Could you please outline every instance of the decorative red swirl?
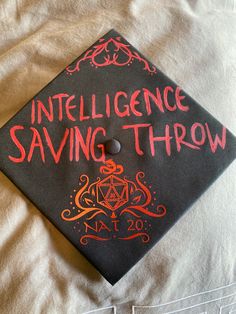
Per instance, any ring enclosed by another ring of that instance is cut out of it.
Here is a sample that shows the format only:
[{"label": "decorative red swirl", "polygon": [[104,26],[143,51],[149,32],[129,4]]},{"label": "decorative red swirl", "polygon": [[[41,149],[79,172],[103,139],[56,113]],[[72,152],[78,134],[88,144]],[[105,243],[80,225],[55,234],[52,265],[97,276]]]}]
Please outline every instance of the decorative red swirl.
[{"label": "decorative red swirl", "polygon": [[146,206],[149,205],[152,199],[150,191],[140,180],[139,178],[141,177],[142,178],[144,177],[144,173],[142,172],[138,172],[136,175],[136,180],[140,188],[140,189],[135,188],[136,192],[137,190],[142,191],[142,192],[145,196],[145,201],[143,204],[137,205],[131,205],[121,211],[120,215],[124,214],[125,213],[129,213],[136,217],[138,217],[137,213],[134,211],[138,211],[143,213],[146,215],[157,218],[163,217],[166,213],[166,207],[163,205],[159,204],[157,207],[157,211],[156,213],[148,210]]},{"label": "decorative red swirl", "polygon": [[130,205],[126,208],[121,211],[120,215],[121,215],[128,212],[136,216],[134,211],[133,210],[141,212],[145,214],[146,215],[157,218],[163,217],[166,213],[166,209],[164,205],[158,205],[157,207],[157,211],[156,213],[148,210],[149,209],[145,206],[149,205],[152,199],[152,197],[149,189],[141,182],[139,178],[144,178],[144,173],[142,172],[138,172],[136,175],[136,180],[140,188],[143,192],[145,196],[145,200],[143,204],[137,205]]},{"label": "decorative red swirl", "polygon": [[108,159],[110,160],[105,161],[106,166],[101,166],[100,168],[100,172],[103,174],[119,174],[123,173],[124,169],[122,165],[117,165],[112,159]]},{"label": "decorative red swirl", "polygon": [[90,50],[86,51],[84,55],[78,60],[74,68],[70,66],[66,67],[67,73],[72,74],[73,72],[80,71],[80,65],[82,62],[90,60],[91,66],[95,66],[96,68],[101,67],[113,65],[121,67],[128,65],[128,66],[132,64],[133,60],[136,60],[144,64],[143,70],[148,71],[151,75],[157,73],[156,67],[152,65],[150,66],[149,62],[144,58],[136,51],[131,51],[130,44],[125,44],[121,42],[121,37],[117,37],[115,38],[111,38],[104,42],[104,38],[99,40],[100,44],[93,46]]},{"label": "decorative red swirl", "polygon": [[93,235],[90,235],[89,234],[82,236],[80,239],[80,243],[83,245],[87,245],[88,243],[88,239],[93,239],[99,241],[107,241],[111,239],[109,238],[105,238]]},{"label": "decorative red swirl", "polygon": [[[69,209],[64,209],[61,214],[61,218],[66,221],[73,221],[77,220],[86,215],[91,215],[86,219],[89,220],[93,218],[97,215],[99,214],[103,214],[107,216],[107,213],[102,209],[98,207],[84,207],[81,203],[81,198],[86,191],[90,189],[88,187],[89,183],[89,179],[87,175],[81,175],[80,178],[81,182],[85,181],[85,185],[78,191],[75,197],[75,203],[78,209],[79,213],[73,216],[71,216],[73,212]],[[99,178],[97,182],[100,180]]]},{"label": "decorative red swirl", "polygon": [[167,211],[165,206],[161,204],[160,203],[157,207],[158,217],[162,217],[165,216],[166,212]]},{"label": "decorative red swirl", "polygon": [[[102,180],[99,176],[94,182],[90,183],[90,180],[88,176],[84,174],[80,176],[79,190],[74,190],[75,194],[74,198],[74,202],[78,209],[75,213],[69,209],[64,209],[61,214],[61,219],[68,221],[74,221],[86,216],[86,220],[91,220],[99,214],[108,215],[107,211],[104,208],[111,210],[112,212],[111,218],[117,218],[114,214],[115,210],[127,203],[130,204],[120,212],[119,216],[125,213],[130,214],[137,218],[141,218],[141,213],[151,217],[158,218],[165,216],[167,211],[165,206],[162,204],[157,204],[155,211],[153,208],[156,197],[152,203],[151,185],[149,187],[141,181],[145,176],[144,172],[140,171],[136,173],[135,180],[128,180],[126,176],[122,178],[113,174],[118,174],[123,173],[124,170],[122,165],[117,165],[112,159],[108,159],[100,168],[100,172],[106,176]],[[113,239],[126,240],[130,240],[140,237],[143,243],[148,243],[150,240],[150,236],[147,232],[146,233],[142,222],[142,228],[131,229],[128,227],[128,231],[135,230],[136,233],[121,237],[116,237],[119,235],[113,232],[118,230],[107,229],[112,232],[109,237],[107,237],[85,233],[80,239],[80,243],[83,245],[87,245],[90,239],[98,241],[107,241]],[[105,193],[103,189],[105,186],[110,188]],[[120,188],[119,192],[115,189],[118,185]],[[98,233],[103,229],[97,231],[93,229]],[[73,198],[71,194],[69,198]],[[71,206],[73,202],[70,202]],[[150,206],[151,210],[148,207]]]},{"label": "decorative red swirl", "polygon": [[150,241],[150,237],[147,233],[143,232],[139,232],[141,233],[136,233],[127,237],[122,238],[120,237],[117,239],[124,240],[129,240],[139,237],[141,237],[143,243],[146,243]]}]

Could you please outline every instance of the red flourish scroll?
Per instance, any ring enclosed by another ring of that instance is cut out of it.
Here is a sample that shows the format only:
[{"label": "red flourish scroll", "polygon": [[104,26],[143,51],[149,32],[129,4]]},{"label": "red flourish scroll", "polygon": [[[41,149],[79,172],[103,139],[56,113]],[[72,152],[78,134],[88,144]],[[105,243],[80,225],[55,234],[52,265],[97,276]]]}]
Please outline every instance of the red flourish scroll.
[{"label": "red flourish scroll", "polygon": [[[81,225],[85,227],[84,235],[81,236],[80,241],[81,245],[88,245],[88,239],[99,241],[107,241],[112,239],[127,240],[131,240],[140,237],[143,243],[149,242],[150,238],[148,231],[152,225],[148,223],[147,218],[160,218],[165,216],[167,211],[165,205],[158,203],[158,198],[155,191],[151,191],[152,186],[147,184],[144,180],[145,176],[144,172],[138,171],[133,180],[127,177],[122,175],[124,171],[124,167],[115,163],[112,159],[108,159],[100,168],[101,177],[97,177],[93,182],[90,182],[90,178],[85,174],[80,175],[79,185],[70,196],[70,202],[71,208],[64,209],[61,213],[61,217],[64,221],[73,222],[85,219]],[[126,230],[119,230],[119,224],[123,226]],[[126,224],[123,220],[126,213]],[[126,231],[127,236],[123,236],[124,231]],[[99,220],[97,217],[99,214]]]},{"label": "red flourish scroll", "polygon": [[78,59],[75,66],[67,66],[66,70],[68,74],[72,75],[72,73],[80,71],[81,63],[88,61],[92,67],[99,68],[103,67],[112,66],[110,65],[121,67],[126,66],[130,66],[135,60],[144,65],[143,70],[147,71],[148,73],[152,75],[157,73],[156,67],[148,62],[145,58],[141,56],[138,52],[131,48],[129,44],[122,43],[120,37],[114,37],[116,38],[111,38],[105,41],[103,38],[99,40],[100,44],[94,45],[91,49],[87,50],[83,56]]}]

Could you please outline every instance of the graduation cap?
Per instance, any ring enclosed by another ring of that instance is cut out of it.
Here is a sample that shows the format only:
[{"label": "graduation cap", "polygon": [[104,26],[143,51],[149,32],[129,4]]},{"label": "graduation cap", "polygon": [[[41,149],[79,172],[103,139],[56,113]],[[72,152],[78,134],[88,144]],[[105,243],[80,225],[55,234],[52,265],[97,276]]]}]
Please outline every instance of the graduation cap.
[{"label": "graduation cap", "polygon": [[11,119],[0,130],[0,168],[38,208],[100,272],[111,284],[115,284],[130,268],[148,252],[234,159],[236,155],[236,139],[227,129],[149,61],[123,37],[114,30],[111,30],[91,46],[36,95]]}]

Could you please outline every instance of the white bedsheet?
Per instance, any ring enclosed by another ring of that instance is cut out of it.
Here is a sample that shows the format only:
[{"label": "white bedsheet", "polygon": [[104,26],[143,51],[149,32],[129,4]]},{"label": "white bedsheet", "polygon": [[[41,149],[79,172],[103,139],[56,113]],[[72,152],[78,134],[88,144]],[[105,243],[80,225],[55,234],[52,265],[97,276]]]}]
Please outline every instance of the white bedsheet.
[{"label": "white bedsheet", "polygon": [[[0,172],[0,313],[81,313],[92,310],[96,313],[138,314],[145,313],[236,313],[236,162],[234,162],[148,254],[113,287],[91,265],[4,175]],[[139,0],[87,1],[65,0],[0,0],[0,127],[15,114],[25,103],[58,74],[61,70],[108,30],[114,28],[123,35],[148,58],[236,135],[236,2],[232,0],[213,0],[185,1],[163,0],[155,1]]]}]

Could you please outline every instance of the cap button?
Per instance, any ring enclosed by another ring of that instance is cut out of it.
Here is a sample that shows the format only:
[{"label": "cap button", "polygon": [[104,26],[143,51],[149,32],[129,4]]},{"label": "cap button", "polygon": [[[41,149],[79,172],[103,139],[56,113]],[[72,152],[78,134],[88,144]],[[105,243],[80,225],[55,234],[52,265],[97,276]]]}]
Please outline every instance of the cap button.
[{"label": "cap button", "polygon": [[105,151],[106,153],[114,155],[119,153],[121,149],[121,145],[119,141],[115,139],[112,139],[105,142]]}]

